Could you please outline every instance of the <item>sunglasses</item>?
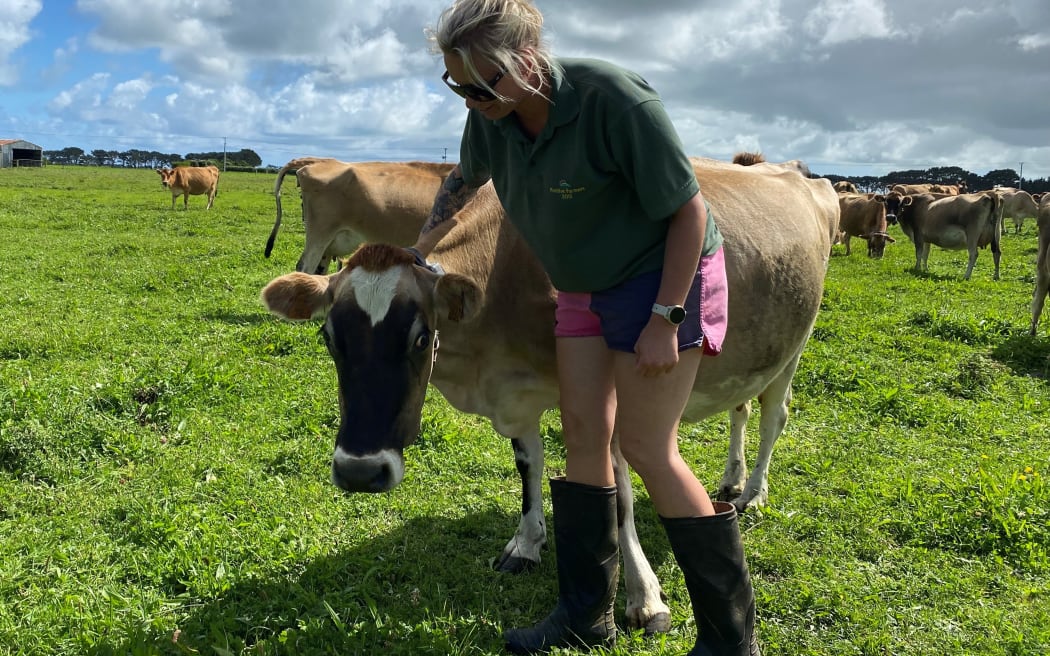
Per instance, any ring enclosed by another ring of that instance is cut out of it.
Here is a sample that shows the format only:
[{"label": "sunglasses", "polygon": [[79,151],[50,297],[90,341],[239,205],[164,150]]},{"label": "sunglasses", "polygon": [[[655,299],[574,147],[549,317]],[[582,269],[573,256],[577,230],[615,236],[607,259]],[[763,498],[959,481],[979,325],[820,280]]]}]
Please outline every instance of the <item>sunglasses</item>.
[{"label": "sunglasses", "polygon": [[[458,85],[449,81],[449,72],[446,70],[442,77],[442,81],[447,85],[449,89],[458,95],[463,98],[468,98],[480,102],[488,102],[498,99],[489,90],[479,85],[471,84]],[[486,82],[487,86],[494,89],[495,85],[501,80],[504,75],[505,71],[500,70],[492,79]]]}]

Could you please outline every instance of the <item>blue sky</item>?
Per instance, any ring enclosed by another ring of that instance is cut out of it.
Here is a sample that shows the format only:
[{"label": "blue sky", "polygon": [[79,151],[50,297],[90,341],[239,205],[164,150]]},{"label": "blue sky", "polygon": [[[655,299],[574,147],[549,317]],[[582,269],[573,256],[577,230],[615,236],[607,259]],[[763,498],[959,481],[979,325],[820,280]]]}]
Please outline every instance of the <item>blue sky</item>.
[{"label": "blue sky", "polygon": [[[1025,178],[1050,177],[1050,3],[1045,0],[655,0],[651,2],[612,0],[538,0],[556,54],[607,58],[642,73],[660,92],[690,154],[727,159],[740,150],[760,150],[771,160],[804,159],[817,174],[876,175],[903,169],[958,165],[980,174],[997,168],[1023,168]],[[22,138],[47,148],[138,149],[175,153],[251,149],[275,166],[306,154],[356,160],[456,159],[465,110],[461,100],[442,88],[440,59],[428,52],[422,29],[434,23],[446,0],[303,0],[265,3],[254,0],[0,0],[0,138]]]}]

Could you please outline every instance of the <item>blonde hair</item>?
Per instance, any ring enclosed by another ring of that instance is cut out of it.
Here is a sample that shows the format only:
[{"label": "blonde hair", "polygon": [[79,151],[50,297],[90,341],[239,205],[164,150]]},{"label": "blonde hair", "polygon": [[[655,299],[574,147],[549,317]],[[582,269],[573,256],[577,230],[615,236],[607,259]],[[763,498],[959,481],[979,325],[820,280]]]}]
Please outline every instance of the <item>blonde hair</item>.
[{"label": "blonde hair", "polygon": [[[508,100],[489,86],[477,70],[474,61],[486,61],[496,65],[520,87],[536,94],[543,94],[543,80],[556,63],[542,34],[543,16],[531,0],[457,0],[442,12],[436,26],[425,31],[433,54],[459,56],[467,72],[476,84],[486,89],[502,100]],[[543,74],[538,81],[531,81],[529,73],[537,64]]]}]

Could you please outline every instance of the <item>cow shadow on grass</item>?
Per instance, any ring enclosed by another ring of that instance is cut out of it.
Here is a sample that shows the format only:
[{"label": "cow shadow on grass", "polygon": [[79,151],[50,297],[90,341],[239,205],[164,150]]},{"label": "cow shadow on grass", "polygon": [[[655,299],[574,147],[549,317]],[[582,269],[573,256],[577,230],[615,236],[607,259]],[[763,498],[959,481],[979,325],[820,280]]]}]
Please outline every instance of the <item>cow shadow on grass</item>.
[{"label": "cow shadow on grass", "polygon": [[[355,546],[317,557],[298,559],[292,554],[274,577],[240,581],[219,594],[198,603],[190,599],[175,612],[193,608],[178,624],[177,644],[170,629],[147,631],[127,637],[122,645],[104,644],[89,652],[95,654],[380,654],[503,653],[502,629],[530,624],[542,618],[556,604],[557,580],[553,549],[545,550],[542,564],[523,575],[502,574],[490,568],[493,558],[500,553],[518,517],[495,509],[458,518],[417,518]],[[657,570],[672,556],[656,515],[645,501],[636,505],[638,531],[649,560]],[[624,626],[625,593],[621,576],[617,605],[617,622]],[[171,600],[187,594],[176,585],[163,593]]]},{"label": "cow shadow on grass", "polygon": [[265,312],[244,313],[232,312],[208,312],[201,315],[201,319],[207,322],[215,321],[232,325],[255,325],[273,322],[273,316]]},{"label": "cow shadow on grass", "polygon": [[962,271],[957,274],[948,274],[932,273],[929,271],[920,270],[913,267],[907,267],[903,272],[915,278],[936,282],[955,282],[964,280]]},{"label": "cow shadow on grass", "polygon": [[991,356],[997,361],[1009,367],[1018,374],[1040,379],[1046,384],[1050,384],[1050,336],[1029,336],[1026,329],[1024,333],[1013,335],[996,345],[991,352]]}]

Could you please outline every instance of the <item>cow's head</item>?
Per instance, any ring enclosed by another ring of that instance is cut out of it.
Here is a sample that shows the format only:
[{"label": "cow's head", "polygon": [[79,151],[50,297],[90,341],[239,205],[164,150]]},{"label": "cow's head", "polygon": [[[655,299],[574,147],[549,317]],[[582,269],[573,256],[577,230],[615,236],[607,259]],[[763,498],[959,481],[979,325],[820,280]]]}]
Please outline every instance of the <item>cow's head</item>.
[{"label": "cow's head", "polygon": [[328,276],[296,272],[274,279],[262,290],[262,301],[272,313],[290,320],[325,319],[320,331],[336,367],[339,387],[340,421],[332,462],[332,482],[347,492],[386,492],[397,486],[404,476],[404,448],[418,437],[421,412],[437,348],[439,322],[470,319],[478,309],[481,290],[472,280],[458,274],[444,274],[427,267],[408,250],[393,246],[372,244],[360,247],[339,272]]},{"label": "cow's head", "polygon": [[891,192],[884,195],[877,195],[876,198],[881,200],[886,209],[886,220],[888,225],[894,225],[898,223],[898,215],[901,209],[901,203],[903,198],[898,192]]},{"label": "cow's head", "polygon": [[170,178],[174,170],[167,168],[159,168],[154,170],[161,176],[161,183],[164,188],[168,188],[169,184]]},{"label": "cow's head", "polygon": [[869,257],[876,258],[881,258],[884,254],[886,243],[895,243],[895,239],[887,233],[882,231],[876,231],[862,236],[868,242],[868,249],[867,253]]}]

